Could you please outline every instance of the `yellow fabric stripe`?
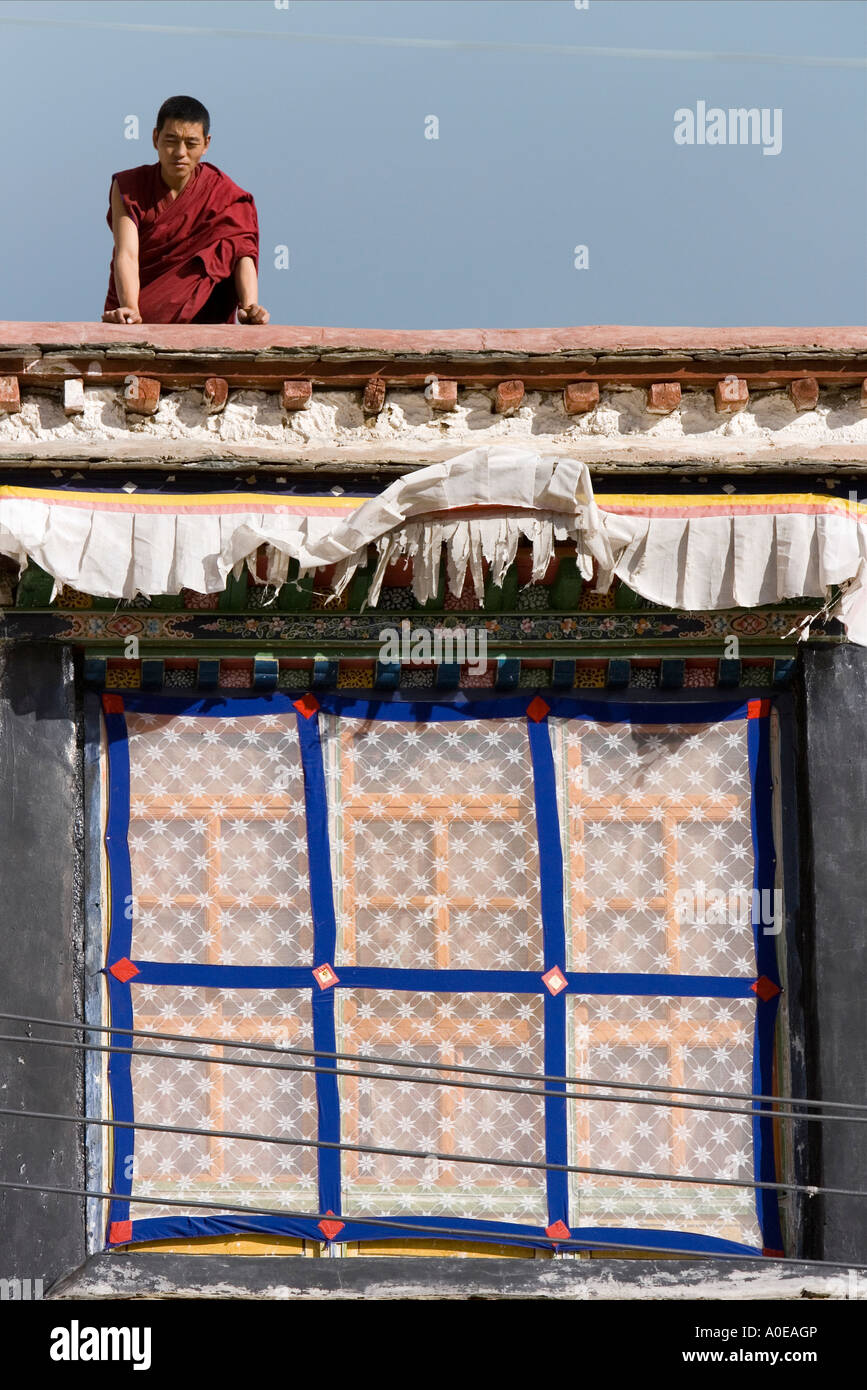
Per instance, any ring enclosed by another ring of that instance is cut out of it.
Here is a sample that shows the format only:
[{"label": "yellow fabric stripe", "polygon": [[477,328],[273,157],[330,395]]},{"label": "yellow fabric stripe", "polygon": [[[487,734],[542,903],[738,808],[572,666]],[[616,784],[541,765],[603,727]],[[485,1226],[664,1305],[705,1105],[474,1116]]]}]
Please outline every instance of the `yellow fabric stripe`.
[{"label": "yellow fabric stripe", "polygon": [[[134,512],[159,511],[167,514],[198,509],[217,511],[268,511],[284,508],[296,513],[327,511],[346,513],[356,510],[368,499],[364,497],[251,493],[171,494],[78,491],[8,485],[0,485],[0,499],[23,500]],[[595,500],[601,509],[630,508],[651,514],[661,511],[719,510],[723,513],[734,508],[770,512],[790,508],[818,511],[826,514],[867,515],[867,503],[824,495],[796,493],[738,494],[597,494]],[[496,497],[486,504],[496,506]]]},{"label": "yellow fabric stripe", "polygon": [[596,494],[594,500],[602,510],[616,506],[637,507],[651,511],[663,508],[677,508],[688,509],[717,507],[723,510],[735,506],[739,508],[750,507],[765,510],[779,510],[782,506],[818,508],[826,512],[853,513],[867,513],[867,503],[816,494],[787,494],[781,493],[759,494],[732,494]]},{"label": "yellow fabric stripe", "polygon": [[248,494],[160,494],[58,490],[1,485],[0,498],[65,503],[70,505],[87,503],[98,509],[101,504],[111,503],[113,509],[120,505],[132,510],[157,509],[169,512],[180,508],[225,506],[242,507],[245,511],[266,510],[277,507],[354,510],[365,501],[365,497],[305,496],[252,493]]}]

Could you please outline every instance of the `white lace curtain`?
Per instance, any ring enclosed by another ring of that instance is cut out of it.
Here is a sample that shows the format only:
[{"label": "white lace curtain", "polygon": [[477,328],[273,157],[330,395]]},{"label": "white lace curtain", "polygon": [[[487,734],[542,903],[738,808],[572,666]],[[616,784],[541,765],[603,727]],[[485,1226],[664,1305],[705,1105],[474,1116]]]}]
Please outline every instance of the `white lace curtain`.
[{"label": "white lace curtain", "polygon": [[[337,939],[335,974],[347,969],[516,972],[489,991],[403,984],[335,988],[337,1050],[535,1074],[544,1073],[544,994],[520,983],[544,970],[536,816],[526,720],[501,718],[423,723],[321,715]],[[558,718],[550,721],[562,839],[567,971],[748,977],[756,971],[749,912],[684,923],[677,910],[678,892],[715,889],[732,902],[751,888],[750,789],[744,723],[646,726]],[[134,960],[230,966],[314,964],[302,774],[294,712],[220,718],[128,712]],[[567,1073],[598,1080],[750,1091],[755,998],[658,997],[625,984],[622,992],[567,996]],[[341,1138],[344,1143],[545,1163],[545,1103],[537,1096],[381,1079],[340,1077]],[[295,1210],[317,1210],[317,1150],[142,1131],[137,1136],[131,1219],[176,1215],[180,1209],[135,1202],[136,1196],[166,1196]],[[317,1102],[313,1076],[171,1059],[191,1047],[167,1044],[165,1057],[132,1057],[133,1111],[143,1121],[317,1139]],[[753,1170],[751,1121],[745,1117],[602,1101],[589,1089],[569,1109],[568,1161],[575,1165],[751,1179]],[[341,1156],[343,1216],[435,1216],[546,1225],[546,1184],[543,1170],[347,1152]],[[131,980],[134,1027],[310,1048],[312,989],[150,984]],[[687,1231],[760,1246],[753,1193],[743,1189],[571,1175],[571,1225]]]}]

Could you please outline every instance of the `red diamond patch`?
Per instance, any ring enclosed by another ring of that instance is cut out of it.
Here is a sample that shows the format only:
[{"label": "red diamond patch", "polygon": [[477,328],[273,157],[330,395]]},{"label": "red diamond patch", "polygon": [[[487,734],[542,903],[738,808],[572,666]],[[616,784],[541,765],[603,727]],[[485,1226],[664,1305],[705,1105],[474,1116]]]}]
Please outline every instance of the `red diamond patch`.
[{"label": "red diamond patch", "polygon": [[124,703],[122,695],[112,694],[103,694],[102,699],[103,710],[106,714],[111,713],[124,713]]},{"label": "red diamond patch", "polygon": [[[323,1219],[318,1223],[318,1227],[323,1233],[327,1240],[333,1240],[344,1228],[344,1222],[337,1220],[329,1220]],[[335,1213],[330,1210],[325,1215],[334,1217]]]},{"label": "red diamond patch", "polygon": [[326,963],[314,969],[312,973],[320,988],[324,990],[335,985],[340,981],[335,972],[330,964]]},{"label": "red diamond patch", "polygon": [[545,1233],[547,1236],[558,1239],[568,1239],[572,1236],[570,1230],[562,1220],[558,1220],[546,1228]]},{"label": "red diamond patch", "polygon": [[766,1002],[781,992],[780,987],[777,985],[766,976],[762,976],[750,985],[750,989]]},{"label": "red diamond patch", "polygon": [[320,703],[316,697],[310,693],[306,693],[297,700],[292,702],[294,707],[304,718],[309,719],[320,709]]},{"label": "red diamond patch", "polygon": [[528,718],[535,722],[540,722],[550,711],[550,706],[539,696],[535,696],[528,706],[526,713]]},{"label": "red diamond patch", "polygon": [[140,972],[131,960],[125,957],[115,962],[109,967],[109,971],[112,975],[123,983],[127,982]]},{"label": "red diamond patch", "polygon": [[541,976],[543,982],[551,994],[556,996],[568,987],[568,982],[559,967],[555,966],[547,972]]},{"label": "red diamond patch", "polygon": [[108,1236],[110,1244],[119,1244],[128,1243],[132,1238],[132,1222],[128,1220],[111,1223]]}]

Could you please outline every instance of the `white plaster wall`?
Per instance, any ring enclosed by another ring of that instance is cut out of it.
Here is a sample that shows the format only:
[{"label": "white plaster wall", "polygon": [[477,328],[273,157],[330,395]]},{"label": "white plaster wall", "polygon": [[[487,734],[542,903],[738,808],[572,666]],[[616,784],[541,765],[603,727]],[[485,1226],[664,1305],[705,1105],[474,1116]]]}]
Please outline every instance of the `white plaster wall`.
[{"label": "white plaster wall", "polygon": [[559,392],[529,392],[514,417],[493,415],[488,391],[460,390],[457,409],[451,413],[434,413],[419,390],[390,390],[384,410],[377,417],[364,417],[358,390],[316,391],[308,410],[284,414],[276,394],[250,391],[233,392],[223,413],[208,415],[201,390],[164,391],[155,417],[127,416],[119,388],[85,386],[85,413],[67,418],[57,397],[24,391],[20,414],[0,416],[0,443],[55,442],[93,443],[135,439],[280,446],[300,453],[329,446],[379,447],[396,444],[425,453],[444,445],[470,447],[499,440],[533,441],[548,449],[567,449],[581,443],[671,445],[675,452],[688,442],[718,451],[745,446],[813,449],[823,446],[867,445],[867,415],[857,390],[823,391],[817,409],[799,414],[784,390],[755,395],[746,410],[734,415],[717,414],[712,392],[686,391],[680,408],[668,417],[649,414],[644,389],[604,390],[597,408],[583,416],[567,416]]}]

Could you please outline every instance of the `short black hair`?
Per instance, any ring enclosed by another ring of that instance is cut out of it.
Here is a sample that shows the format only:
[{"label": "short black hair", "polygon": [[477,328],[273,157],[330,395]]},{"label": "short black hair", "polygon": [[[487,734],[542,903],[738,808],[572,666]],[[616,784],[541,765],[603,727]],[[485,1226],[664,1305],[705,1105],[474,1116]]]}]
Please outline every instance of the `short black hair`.
[{"label": "short black hair", "polygon": [[156,127],[158,132],[162,130],[163,125],[169,120],[177,120],[188,123],[201,123],[205,138],[209,136],[210,120],[208,111],[204,105],[196,99],[190,96],[178,95],[167,99],[161,106],[157,116]]}]

